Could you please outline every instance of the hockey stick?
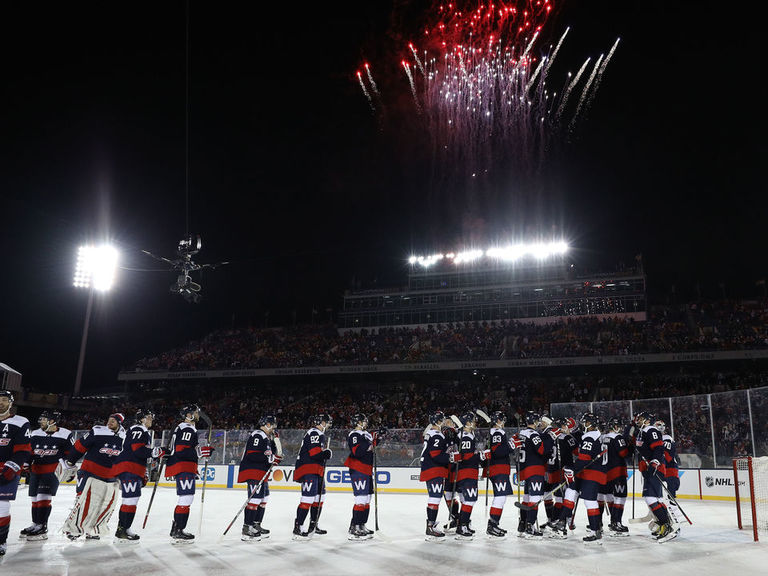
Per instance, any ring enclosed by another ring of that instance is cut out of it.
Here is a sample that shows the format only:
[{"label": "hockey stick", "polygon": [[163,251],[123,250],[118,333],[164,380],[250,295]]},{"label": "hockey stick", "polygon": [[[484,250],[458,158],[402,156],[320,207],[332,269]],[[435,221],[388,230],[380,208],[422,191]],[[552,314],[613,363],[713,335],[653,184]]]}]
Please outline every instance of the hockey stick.
[{"label": "hockey stick", "polygon": [[[458,473],[459,463],[456,461],[454,469],[454,475],[451,494],[452,494],[452,498],[451,502],[447,502],[449,510],[449,515],[455,519],[458,526],[458,516],[454,516],[453,511],[453,502],[456,498],[456,490]],[[457,433],[457,439],[458,437],[458,431],[460,431],[463,426],[460,419],[455,415],[451,415],[450,418],[458,428]],[[457,449],[458,447],[458,440],[457,442]]]},{"label": "hockey stick", "polygon": [[[683,515],[690,525],[692,525],[692,521],[690,519],[679,504],[679,503],[669,490],[666,483],[658,474],[658,470],[654,468],[654,476],[658,479],[667,495],[669,501],[677,507]],[[645,457],[640,454],[640,456],[649,468],[651,468],[650,464]]]},{"label": "hockey stick", "polygon": [[[570,483],[566,480],[557,485],[553,490],[543,495],[533,506],[527,503],[522,503],[516,502],[515,506],[523,510],[538,509],[539,504],[563,487]],[[606,453],[607,449],[601,452],[597,455],[588,463],[580,470],[587,469]]]},{"label": "hockey stick", "polygon": [[[488,462],[485,462],[483,467],[485,471],[486,476],[485,497],[485,518],[487,519],[488,515],[489,497],[489,477],[490,467]],[[488,447],[490,450],[490,428],[491,420],[489,416],[484,411],[480,409],[476,409],[476,414],[481,417],[485,421],[488,426],[488,432],[489,436],[488,443]]]},{"label": "hockey stick", "polygon": [[[323,491],[325,489],[325,485],[326,461],[324,461],[322,468],[322,473],[318,487],[318,495],[320,499],[318,503],[318,511],[317,516],[315,522],[315,527],[316,529],[323,508],[321,504]],[[326,440],[326,450],[328,450],[330,446],[331,439],[329,434]]]},{"label": "hockey stick", "polygon": [[632,483],[632,517],[630,521],[635,520],[635,492],[636,472],[636,468],[637,454],[633,452],[633,464],[632,468],[633,472]]},{"label": "hockey stick", "polygon": [[377,466],[377,447],[375,442],[373,448],[373,476],[372,480],[374,495],[374,513],[375,531],[379,531],[378,512],[378,503]]},{"label": "hockey stick", "polygon": [[153,487],[148,507],[145,516],[142,527],[144,530],[146,527],[149,515],[155,495],[157,488],[159,482],[162,475],[162,472],[166,462],[166,458],[161,458],[157,477]]},{"label": "hockey stick", "polygon": [[[202,525],[203,513],[207,480],[207,472],[209,465],[209,458],[205,458],[205,461],[203,473],[203,484],[201,494],[201,498],[200,513],[198,527],[198,535],[201,535]],[[207,445],[210,446],[212,439],[212,422],[209,416],[201,409],[198,409],[200,416],[208,426],[208,434]]]},{"label": "hockey stick", "polygon": [[581,498],[577,496],[577,498],[574,504],[574,508],[571,514],[570,522],[569,525],[569,529],[571,530],[575,530],[575,516],[578,506],[580,499]]},{"label": "hockey stick", "polygon": [[[516,478],[517,488],[517,504],[519,505],[521,501],[520,484],[520,447],[516,445],[515,450]],[[516,411],[515,416],[517,426],[517,430],[516,434],[518,434],[520,430],[520,415]]]},{"label": "hockey stick", "polygon": [[253,491],[249,492],[245,501],[235,516],[229,524],[223,533],[223,536],[225,536],[236,521],[239,516],[243,513],[253,495],[257,493],[261,488],[264,483],[267,479],[275,464],[274,465],[274,461],[267,470],[264,476],[254,488]]}]

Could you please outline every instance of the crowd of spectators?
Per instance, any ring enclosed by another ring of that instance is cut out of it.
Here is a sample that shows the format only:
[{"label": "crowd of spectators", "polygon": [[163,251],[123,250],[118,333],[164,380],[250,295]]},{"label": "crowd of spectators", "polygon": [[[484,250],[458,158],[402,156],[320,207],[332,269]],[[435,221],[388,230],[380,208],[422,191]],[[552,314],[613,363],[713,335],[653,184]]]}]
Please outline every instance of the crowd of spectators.
[{"label": "crowd of spectators", "polygon": [[379,329],[340,332],[332,325],[296,326],[270,329],[254,328],[220,330],[172,350],[139,360],[125,371],[191,371],[195,370],[276,368],[495,359],[592,356],[757,349],[768,348],[768,303],[764,301],[740,302],[692,302],[684,307],[655,309],[649,312],[647,320],[642,322],[624,318],[573,317],[550,324],[536,324],[529,322],[482,322]]}]

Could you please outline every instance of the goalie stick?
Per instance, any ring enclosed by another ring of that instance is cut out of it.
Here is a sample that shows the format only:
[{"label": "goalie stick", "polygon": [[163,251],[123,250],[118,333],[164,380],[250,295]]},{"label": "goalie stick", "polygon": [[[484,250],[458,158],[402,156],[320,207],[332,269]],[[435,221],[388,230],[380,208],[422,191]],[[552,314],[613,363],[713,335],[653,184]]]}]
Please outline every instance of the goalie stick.
[{"label": "goalie stick", "polygon": [[[559,484],[552,490],[543,495],[542,498],[533,505],[518,502],[514,503],[516,507],[525,510],[538,509],[539,504],[559,490],[570,483],[566,480]],[[602,451],[581,469],[582,470],[589,468],[593,464],[607,452],[607,449]]]},{"label": "goalie stick", "polygon": [[[690,525],[692,525],[692,521],[690,519],[684,511],[675,497],[670,492],[664,479],[661,478],[658,474],[658,470],[654,468],[654,475],[660,482],[670,502],[678,508]],[[645,457],[640,454],[640,456],[647,465],[649,469],[651,468],[650,464]]]},{"label": "goalie stick", "polygon": [[[203,473],[203,484],[201,494],[201,500],[200,513],[198,527],[198,535],[201,534],[202,526],[203,513],[207,480],[207,472],[209,465],[209,458],[205,458],[205,461]],[[207,445],[210,446],[212,439],[212,422],[209,416],[201,409],[199,409],[199,416],[205,421],[208,426],[208,432]]]}]

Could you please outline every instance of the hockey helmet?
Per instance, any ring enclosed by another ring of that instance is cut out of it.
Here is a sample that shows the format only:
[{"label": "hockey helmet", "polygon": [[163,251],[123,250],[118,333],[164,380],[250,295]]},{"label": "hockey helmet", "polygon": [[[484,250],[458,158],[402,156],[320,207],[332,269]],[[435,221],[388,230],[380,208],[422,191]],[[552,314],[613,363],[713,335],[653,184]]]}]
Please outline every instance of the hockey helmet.
[{"label": "hockey helmet", "polygon": [[652,423],[656,417],[650,412],[646,411],[640,411],[635,417],[635,422],[639,424],[645,421]]},{"label": "hockey helmet", "polygon": [[8,398],[10,404],[13,404],[14,400],[14,397],[11,391],[7,390],[0,390],[0,397],[4,397]]},{"label": "hockey helmet", "polygon": [[590,412],[585,412],[581,417],[581,423],[585,430],[592,429],[598,429],[599,425],[599,419],[594,413]]},{"label": "hockey helmet", "polygon": [[318,426],[324,423],[328,425],[332,424],[332,418],[329,414],[321,413],[312,417],[311,422],[313,426]]},{"label": "hockey helmet", "polygon": [[464,428],[470,424],[476,424],[477,416],[474,411],[468,411],[463,413],[460,417],[461,424]]},{"label": "hockey helmet", "polygon": [[45,410],[39,415],[38,420],[38,424],[40,424],[43,419],[45,419],[49,421],[52,419],[52,415],[49,411]]},{"label": "hockey helmet", "polygon": [[438,410],[430,413],[429,418],[429,422],[431,425],[442,426],[442,425],[446,418],[444,412]]},{"label": "hockey helmet", "polygon": [[258,421],[258,426],[260,427],[268,425],[275,427],[277,426],[276,416],[269,414],[265,414],[260,417]]},{"label": "hockey helmet", "polygon": [[136,422],[139,423],[145,418],[150,417],[154,420],[155,414],[151,410],[145,409],[138,409],[136,413],[135,418]]},{"label": "hockey helmet", "polygon": [[200,409],[198,405],[196,404],[188,404],[190,405],[186,405],[180,410],[180,414],[184,419],[189,414],[194,414],[194,413],[199,411]]},{"label": "hockey helmet", "polygon": [[524,421],[527,426],[536,425],[540,422],[541,416],[537,412],[533,411],[527,411],[524,416]]},{"label": "hockey helmet", "polygon": [[491,423],[495,424],[497,422],[502,422],[502,424],[506,423],[507,419],[507,418],[506,414],[502,411],[495,411],[490,414],[491,422]]},{"label": "hockey helmet", "polygon": [[618,431],[622,429],[623,428],[623,424],[622,420],[617,417],[612,417],[614,418],[609,419],[607,424],[609,429],[610,430],[614,431]]},{"label": "hockey helmet", "polygon": [[366,415],[362,413],[357,413],[352,416],[351,421],[351,426],[355,429],[358,425],[362,425],[363,428],[366,428],[368,423],[368,419]]}]

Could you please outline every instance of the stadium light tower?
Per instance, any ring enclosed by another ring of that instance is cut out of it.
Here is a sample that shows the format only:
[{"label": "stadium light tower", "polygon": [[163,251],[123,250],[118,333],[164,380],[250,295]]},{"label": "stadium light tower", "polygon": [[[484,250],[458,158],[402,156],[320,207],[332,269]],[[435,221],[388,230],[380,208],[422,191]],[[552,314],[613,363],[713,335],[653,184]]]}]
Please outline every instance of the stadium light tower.
[{"label": "stadium light tower", "polygon": [[73,396],[78,396],[80,392],[87,339],[94,294],[94,292],[106,292],[110,290],[114,281],[117,266],[118,254],[116,249],[110,245],[92,246],[87,245],[79,248],[73,284],[77,288],[83,288],[88,289],[89,293],[83,329]]}]

